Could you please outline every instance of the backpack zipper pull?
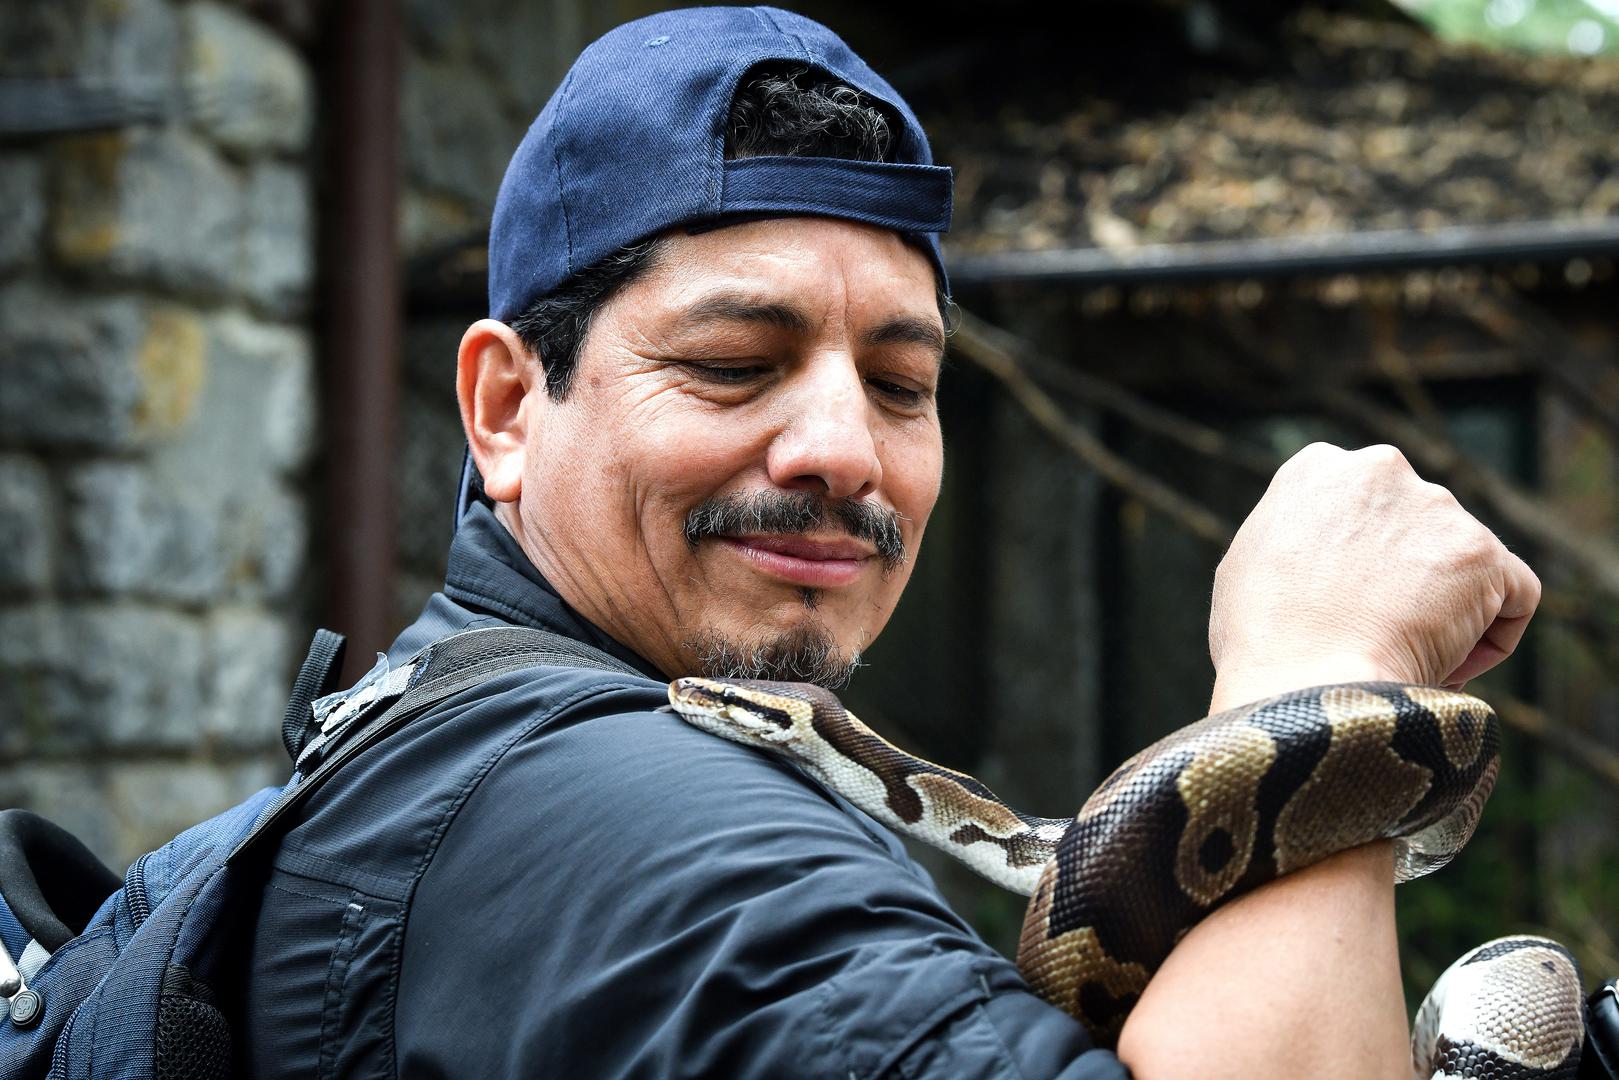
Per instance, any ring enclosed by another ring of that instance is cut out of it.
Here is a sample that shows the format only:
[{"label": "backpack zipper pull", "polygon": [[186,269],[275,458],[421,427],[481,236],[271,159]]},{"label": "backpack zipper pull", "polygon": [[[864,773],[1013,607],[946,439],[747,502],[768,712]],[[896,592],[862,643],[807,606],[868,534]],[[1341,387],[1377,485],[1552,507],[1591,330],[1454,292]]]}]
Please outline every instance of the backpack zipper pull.
[{"label": "backpack zipper pull", "polygon": [[0,942],[0,997],[7,999],[9,1016],[13,1025],[21,1029],[32,1027],[44,1015],[44,1003],[42,997],[35,991],[28,988],[17,966],[3,942]]}]

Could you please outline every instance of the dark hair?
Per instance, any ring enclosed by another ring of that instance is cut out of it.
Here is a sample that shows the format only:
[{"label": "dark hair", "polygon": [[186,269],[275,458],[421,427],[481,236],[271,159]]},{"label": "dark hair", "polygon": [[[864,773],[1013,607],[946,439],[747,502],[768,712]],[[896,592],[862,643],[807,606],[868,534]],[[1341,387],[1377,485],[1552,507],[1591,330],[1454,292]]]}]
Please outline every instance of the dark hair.
[{"label": "dark hair", "polygon": [[[894,123],[881,106],[866,94],[813,69],[767,64],[749,72],[733,101],[727,123],[726,158],[769,156],[831,157],[867,161],[891,161]],[[566,396],[593,315],[612,295],[652,269],[666,244],[657,237],[627,246],[569,278],[559,289],[530,303],[510,324],[526,348],[542,362],[548,394],[557,401]],[[948,311],[950,301],[941,292],[938,298],[942,315]]]}]

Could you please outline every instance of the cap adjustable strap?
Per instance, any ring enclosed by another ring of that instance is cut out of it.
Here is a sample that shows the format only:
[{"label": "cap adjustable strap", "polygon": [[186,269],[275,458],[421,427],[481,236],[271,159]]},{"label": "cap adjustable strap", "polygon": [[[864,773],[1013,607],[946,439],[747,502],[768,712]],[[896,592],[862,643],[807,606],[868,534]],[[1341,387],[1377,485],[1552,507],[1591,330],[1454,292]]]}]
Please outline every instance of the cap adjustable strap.
[{"label": "cap adjustable strap", "polygon": [[768,211],[831,215],[909,232],[930,233],[947,231],[951,220],[953,190],[952,171],[947,167],[906,163],[868,162],[831,158],[768,156],[727,160],[724,164],[724,183],[719,210],[725,214]]}]

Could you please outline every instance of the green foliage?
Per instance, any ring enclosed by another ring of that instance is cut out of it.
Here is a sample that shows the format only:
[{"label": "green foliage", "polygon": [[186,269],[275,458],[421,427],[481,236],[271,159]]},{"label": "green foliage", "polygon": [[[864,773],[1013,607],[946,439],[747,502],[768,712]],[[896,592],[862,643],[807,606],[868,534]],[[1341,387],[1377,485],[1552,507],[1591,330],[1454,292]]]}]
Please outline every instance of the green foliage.
[{"label": "green foliage", "polygon": [[1619,4],[1612,0],[1396,0],[1400,6],[1434,30],[1440,37],[1532,52],[1619,55]]}]

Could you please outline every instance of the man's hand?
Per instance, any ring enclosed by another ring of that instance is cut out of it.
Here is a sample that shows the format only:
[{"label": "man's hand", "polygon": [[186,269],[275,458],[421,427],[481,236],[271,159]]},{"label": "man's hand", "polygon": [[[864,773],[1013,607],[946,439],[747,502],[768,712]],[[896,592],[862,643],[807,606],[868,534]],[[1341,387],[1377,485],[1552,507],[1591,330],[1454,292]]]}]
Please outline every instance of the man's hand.
[{"label": "man's hand", "polygon": [[1460,687],[1513,652],[1540,598],[1540,583],[1528,566],[1460,506],[1447,489],[1421,480],[1396,448],[1384,445],[1351,452],[1320,442],[1300,451],[1279,469],[1266,493],[1241,528],[1215,574],[1209,645],[1217,674],[1211,713],[1292,689],[1333,682],[1383,680]]}]

